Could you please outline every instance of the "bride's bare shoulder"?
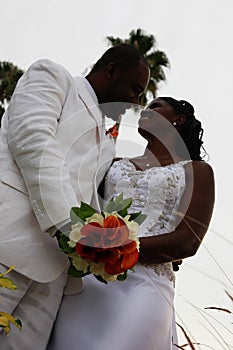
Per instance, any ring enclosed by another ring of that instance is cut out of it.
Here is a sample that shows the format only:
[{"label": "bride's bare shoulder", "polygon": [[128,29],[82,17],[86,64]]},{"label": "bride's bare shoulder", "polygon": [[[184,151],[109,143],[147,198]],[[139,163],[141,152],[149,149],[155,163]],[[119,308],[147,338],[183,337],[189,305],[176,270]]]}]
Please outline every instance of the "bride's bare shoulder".
[{"label": "bride's bare shoulder", "polygon": [[204,161],[193,161],[189,163],[188,163],[185,168],[188,170],[186,171],[193,171],[194,173],[198,173],[200,175],[213,176],[213,169],[210,164]]}]

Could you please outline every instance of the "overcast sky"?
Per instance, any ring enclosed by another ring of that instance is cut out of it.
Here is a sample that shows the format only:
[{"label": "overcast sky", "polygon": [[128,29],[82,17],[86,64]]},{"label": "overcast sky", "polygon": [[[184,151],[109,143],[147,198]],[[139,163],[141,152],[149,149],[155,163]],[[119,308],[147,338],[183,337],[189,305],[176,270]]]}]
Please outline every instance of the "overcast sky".
[{"label": "overcast sky", "polygon": [[[230,314],[204,309],[209,306],[218,306],[233,310],[230,300],[225,293],[226,288],[232,295],[232,208],[233,190],[232,143],[233,117],[232,113],[233,73],[233,0],[227,0],[114,0],[83,1],[77,0],[42,0],[38,1],[26,0],[0,0],[1,17],[0,24],[0,60],[9,60],[24,70],[34,61],[41,58],[49,58],[63,65],[74,75],[81,75],[87,67],[96,61],[107,48],[106,36],[117,36],[126,38],[132,29],[142,28],[147,34],[153,34],[157,41],[157,48],[164,51],[168,56],[171,67],[166,70],[167,81],[160,84],[159,95],[166,95],[189,100],[195,106],[196,117],[202,121],[204,129],[204,145],[210,156],[210,163],[214,169],[216,180],[216,203],[209,231],[198,253],[184,262],[181,271],[177,273],[176,306],[178,321],[184,325],[194,340],[210,345],[215,349],[233,349],[232,332],[232,319]],[[197,349],[206,349],[206,346],[197,346]]]}]

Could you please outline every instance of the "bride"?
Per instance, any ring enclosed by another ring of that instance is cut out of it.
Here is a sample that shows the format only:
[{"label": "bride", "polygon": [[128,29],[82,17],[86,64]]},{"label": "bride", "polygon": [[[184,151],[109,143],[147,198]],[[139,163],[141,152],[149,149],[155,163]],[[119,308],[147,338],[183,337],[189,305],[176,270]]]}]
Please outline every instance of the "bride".
[{"label": "bride", "polygon": [[208,228],[212,213],[214,201],[214,180],[212,168],[201,157],[202,138],[203,130],[200,122],[195,118],[193,106],[185,101],[179,101],[169,97],[160,97],[151,102],[145,111],[141,112],[138,131],[148,142],[144,155],[136,158],[115,160],[105,177],[105,197],[107,201],[123,192],[125,198],[133,198],[130,210],[134,212],[141,211],[148,216],[140,227],[140,248],[139,261],[135,268],[135,272],[128,272],[128,278],[123,282],[117,281],[104,285],[90,275],[84,278],[85,288],[81,293],[71,296],[64,296],[48,348],[50,350],[175,350],[178,342],[176,335],[173,305],[175,276],[172,268],[180,260],[195,254]]}]

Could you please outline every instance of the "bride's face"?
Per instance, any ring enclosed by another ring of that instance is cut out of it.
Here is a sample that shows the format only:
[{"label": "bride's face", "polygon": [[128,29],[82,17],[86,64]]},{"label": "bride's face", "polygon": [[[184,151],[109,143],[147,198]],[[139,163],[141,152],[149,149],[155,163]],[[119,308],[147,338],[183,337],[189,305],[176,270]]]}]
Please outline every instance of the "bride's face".
[{"label": "bride's face", "polygon": [[[151,102],[147,107],[145,110],[145,112],[150,111],[153,111],[158,113],[168,120],[171,123],[173,123],[177,117],[177,114],[173,108],[173,107],[163,100],[158,98],[157,98]],[[143,110],[141,116],[144,112],[144,111]]]},{"label": "bride's face", "polygon": [[166,102],[161,99],[157,98],[151,102],[145,110],[141,111],[139,122],[139,133],[145,137],[148,132],[153,135],[158,136],[158,132],[169,132],[169,128],[173,127],[172,123],[177,120],[177,114],[173,108]]}]

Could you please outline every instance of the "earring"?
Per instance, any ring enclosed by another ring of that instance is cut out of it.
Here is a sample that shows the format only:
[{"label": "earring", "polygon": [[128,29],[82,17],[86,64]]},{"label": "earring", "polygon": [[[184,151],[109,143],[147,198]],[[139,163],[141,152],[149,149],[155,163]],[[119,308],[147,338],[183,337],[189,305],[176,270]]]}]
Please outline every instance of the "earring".
[{"label": "earring", "polygon": [[176,126],[177,124],[177,122],[173,122],[173,126]]}]

